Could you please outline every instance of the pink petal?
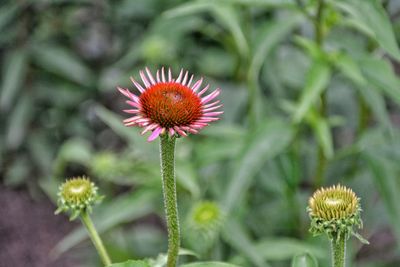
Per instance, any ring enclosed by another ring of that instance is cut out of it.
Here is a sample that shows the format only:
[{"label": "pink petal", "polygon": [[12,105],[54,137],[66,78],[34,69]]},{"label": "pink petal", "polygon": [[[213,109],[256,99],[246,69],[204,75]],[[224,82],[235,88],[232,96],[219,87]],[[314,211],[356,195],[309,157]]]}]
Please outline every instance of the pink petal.
[{"label": "pink petal", "polygon": [[204,104],[210,101],[216,97],[220,94],[220,89],[218,89],[216,90],[210,94],[205,97],[201,99],[201,103]]},{"label": "pink petal", "polygon": [[191,76],[187,85],[187,87],[190,87],[193,79],[194,75],[191,75]]},{"label": "pink petal", "polygon": [[164,67],[163,66],[161,70],[161,74],[162,82],[166,83],[164,82],[166,82],[165,73]]},{"label": "pink petal", "polygon": [[215,110],[223,106],[222,104],[220,105],[218,105],[216,106],[203,109],[203,112],[207,112]]},{"label": "pink petal", "polygon": [[147,140],[149,142],[150,142],[156,139],[160,134],[163,128],[159,127],[155,129],[152,133]]},{"label": "pink petal", "polygon": [[140,109],[141,107],[141,105],[139,103],[128,100],[127,99],[126,103],[132,106],[136,107]]},{"label": "pink petal", "polygon": [[157,84],[158,83],[162,82],[160,80],[160,75],[159,70],[157,70],[156,75]]},{"label": "pink petal", "polygon": [[182,85],[186,85],[187,80],[188,76],[188,72],[187,70],[182,81]]},{"label": "pink petal", "polygon": [[134,77],[130,77],[130,78],[132,82],[138,90],[142,93],[146,90],[137,82],[132,78]]},{"label": "pink petal", "polygon": [[209,88],[209,85],[207,85],[207,86],[202,89],[204,90],[201,90],[198,94],[198,96],[200,96],[204,94]]},{"label": "pink petal", "polygon": [[201,78],[196,82],[195,83],[192,88],[192,89],[195,93],[199,88],[200,87],[203,80],[203,78]]},{"label": "pink petal", "polygon": [[150,84],[145,75],[143,71],[141,71],[139,72],[141,79],[142,77],[142,80],[146,88],[147,88],[151,85]]},{"label": "pink petal", "polygon": [[170,67],[168,70],[168,82],[171,82],[172,80],[172,73]]},{"label": "pink petal", "polygon": [[172,137],[175,133],[174,129],[172,128],[170,128],[168,129],[170,137]]},{"label": "pink petal", "polygon": [[156,83],[153,76],[152,75],[149,69],[148,68],[147,66],[145,69],[148,76],[152,85],[156,84]]},{"label": "pink petal", "polygon": [[126,109],[122,111],[126,112],[124,113],[135,114],[140,112],[140,110],[136,109]]},{"label": "pink petal", "polygon": [[176,78],[176,83],[180,83],[182,78],[183,73],[183,69],[181,69],[177,79]]},{"label": "pink petal", "polygon": [[209,104],[203,105],[203,108],[209,108],[219,103],[220,101],[221,100],[216,100],[218,101],[215,101]]},{"label": "pink petal", "polygon": [[177,126],[174,126],[174,130],[180,135],[183,137],[186,137],[188,135]]},{"label": "pink petal", "polygon": [[203,116],[217,116],[224,113],[223,111],[218,111],[216,112],[212,112],[204,113]]},{"label": "pink petal", "polygon": [[154,130],[157,126],[158,128],[158,124],[154,123],[149,125],[141,132],[141,136],[142,135],[151,130]]}]

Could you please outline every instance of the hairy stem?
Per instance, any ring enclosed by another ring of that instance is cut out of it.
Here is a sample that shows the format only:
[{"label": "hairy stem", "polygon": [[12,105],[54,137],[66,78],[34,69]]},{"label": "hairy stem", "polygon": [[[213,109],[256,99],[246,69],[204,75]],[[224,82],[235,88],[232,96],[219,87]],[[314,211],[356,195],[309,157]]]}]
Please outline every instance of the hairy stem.
[{"label": "hairy stem", "polygon": [[346,239],[344,235],[340,235],[339,238],[333,238],[331,242],[332,248],[332,266],[335,267],[345,267],[345,263],[346,245]]},{"label": "hairy stem", "polygon": [[166,211],[166,216],[168,232],[168,254],[167,267],[175,267],[178,259],[178,255],[180,244],[180,234],[178,214],[177,203],[176,185],[175,176],[174,165],[175,143],[176,139],[175,137],[171,137],[167,134],[162,134],[160,137],[161,167],[163,190],[165,213]]},{"label": "hairy stem", "polygon": [[94,245],[104,265],[104,266],[108,266],[112,264],[112,263],[108,254],[98,233],[87,211],[83,211],[85,212],[82,212],[80,217],[82,222],[85,226]]}]

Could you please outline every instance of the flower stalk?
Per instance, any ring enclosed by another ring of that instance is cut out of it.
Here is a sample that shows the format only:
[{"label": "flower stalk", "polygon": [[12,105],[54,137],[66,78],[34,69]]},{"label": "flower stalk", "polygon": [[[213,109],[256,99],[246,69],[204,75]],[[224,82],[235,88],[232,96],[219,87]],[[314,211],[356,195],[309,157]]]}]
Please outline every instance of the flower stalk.
[{"label": "flower stalk", "polygon": [[168,235],[168,254],[167,267],[175,267],[177,262],[180,244],[180,231],[178,214],[177,203],[175,172],[174,168],[175,166],[174,158],[175,154],[175,146],[176,136],[171,137],[167,134],[162,134],[160,137],[160,145],[161,167],[163,191],[164,200],[164,204],[166,215]]},{"label": "flower stalk", "polygon": [[58,198],[58,208],[55,213],[56,214],[63,212],[71,212],[70,220],[73,220],[79,217],[86,228],[91,239],[105,267],[112,264],[111,260],[95,227],[89,215],[91,213],[93,205],[101,201],[103,197],[97,194],[98,189],[97,186],[86,177],[76,177],[66,181],[59,187]]},{"label": "flower stalk", "polygon": [[89,213],[85,210],[86,211],[81,212],[80,217],[82,222],[86,228],[91,239],[102,261],[104,265],[104,266],[108,266],[112,264],[111,260],[107,252],[99,235],[90,217]]},{"label": "flower stalk", "polygon": [[336,238],[331,239],[332,257],[332,263],[333,267],[345,267],[346,249],[346,237],[343,233]]}]

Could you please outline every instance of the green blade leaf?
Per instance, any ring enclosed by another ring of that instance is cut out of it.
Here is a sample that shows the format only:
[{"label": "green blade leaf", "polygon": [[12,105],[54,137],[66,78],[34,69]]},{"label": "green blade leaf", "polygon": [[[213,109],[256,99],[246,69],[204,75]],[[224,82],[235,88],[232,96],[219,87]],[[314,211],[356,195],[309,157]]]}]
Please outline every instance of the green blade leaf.
[{"label": "green blade leaf", "polygon": [[36,63],[48,71],[59,75],[65,78],[80,84],[88,87],[93,85],[94,81],[93,73],[91,71],[79,58],[68,50],[61,47],[55,46],[45,46],[32,46],[32,53]]},{"label": "green blade leaf", "polygon": [[311,67],[307,75],[305,87],[300,98],[300,100],[296,109],[293,116],[293,121],[298,122],[302,121],[302,120],[310,109],[315,101],[319,98],[320,94],[325,90],[328,85],[330,79],[331,73],[330,67],[326,62],[322,61],[315,61]]},{"label": "green blade leaf", "polygon": [[235,166],[232,171],[230,182],[223,200],[224,208],[228,214],[234,206],[238,205],[239,199],[243,196],[250,184],[253,178],[261,168],[266,161],[273,158],[285,149],[292,139],[294,131],[291,125],[281,120],[270,120],[261,123],[259,128],[255,130],[255,133],[249,136],[248,144],[244,146],[246,148],[240,154],[240,158],[236,161]]},{"label": "green blade leaf", "polygon": [[308,242],[298,240],[293,238],[270,238],[266,239],[262,239],[256,246],[255,249],[264,259],[274,261],[288,260],[297,255],[302,253],[309,252],[321,258],[325,257],[326,254],[324,249],[307,243]]},{"label": "green blade leaf", "polygon": [[292,262],[291,267],[318,267],[318,264],[316,260],[313,256],[308,253],[303,254],[297,255],[293,258]]},{"label": "green blade leaf", "polygon": [[295,17],[282,21],[278,21],[261,26],[256,35],[260,37],[255,41],[253,51],[254,49],[254,53],[252,57],[248,73],[249,79],[256,81],[258,80],[258,76],[267,56],[274,47],[286,37],[289,33],[300,21],[300,17]]},{"label": "green blade leaf", "polygon": [[256,250],[254,244],[248,235],[245,230],[239,222],[233,219],[225,221],[225,225],[222,231],[223,236],[225,240],[239,252],[247,257],[255,266],[260,267],[271,267]]},{"label": "green blade leaf", "polygon": [[395,102],[400,105],[400,81],[394,72],[391,64],[387,61],[383,59],[378,59],[370,57],[365,57],[359,61],[359,66],[361,66],[362,71],[368,82],[376,88],[382,91],[390,97]]},{"label": "green blade leaf", "polygon": [[362,30],[365,32],[371,32],[372,36],[379,44],[382,48],[394,58],[400,61],[400,50],[396,40],[392,25],[388,15],[382,5],[381,1],[371,0],[340,0],[331,2],[350,15],[353,20],[363,28],[368,30]]},{"label": "green blade leaf", "polygon": [[0,107],[4,110],[8,110],[12,104],[25,79],[27,66],[27,53],[23,50],[16,50],[11,52],[8,59],[4,61],[3,70],[4,68],[3,81],[1,85],[0,103]]}]

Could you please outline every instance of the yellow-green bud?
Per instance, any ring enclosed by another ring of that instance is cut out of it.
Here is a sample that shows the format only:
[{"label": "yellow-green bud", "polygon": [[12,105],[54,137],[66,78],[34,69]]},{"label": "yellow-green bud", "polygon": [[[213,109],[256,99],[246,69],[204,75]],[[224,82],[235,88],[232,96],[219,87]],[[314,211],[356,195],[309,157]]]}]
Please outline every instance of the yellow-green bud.
[{"label": "yellow-green bud", "polygon": [[311,226],[310,230],[314,235],[318,235],[322,233],[326,233],[330,239],[337,238],[343,235],[347,238],[351,235],[355,236],[363,242],[368,242],[353,230],[354,227],[358,228],[362,228],[362,221],[360,215],[361,209],[360,204],[360,200],[351,189],[341,185],[331,186],[332,187],[318,189],[310,198],[307,210],[311,219]]},{"label": "yellow-green bud", "polygon": [[61,185],[60,184],[58,195],[58,208],[55,213],[57,214],[61,212],[67,211],[71,211],[71,220],[72,220],[79,216],[82,211],[86,211],[90,212],[93,205],[98,202],[103,198],[97,194],[98,189],[95,184],[85,177],[76,177],[68,180]]},{"label": "yellow-green bud", "polygon": [[194,205],[187,219],[186,229],[187,231],[186,237],[191,246],[199,253],[203,253],[212,246],[217,236],[218,236],[219,230],[223,222],[224,216],[223,212],[217,203],[210,201],[202,201]]}]

